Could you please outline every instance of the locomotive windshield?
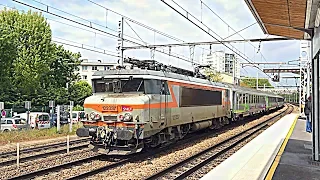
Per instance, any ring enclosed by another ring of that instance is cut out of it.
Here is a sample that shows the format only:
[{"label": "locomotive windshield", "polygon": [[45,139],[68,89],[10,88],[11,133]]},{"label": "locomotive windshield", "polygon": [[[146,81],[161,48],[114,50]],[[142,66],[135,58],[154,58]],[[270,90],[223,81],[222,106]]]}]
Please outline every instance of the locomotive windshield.
[{"label": "locomotive windshield", "polygon": [[[113,79],[95,80],[93,81],[94,91],[96,93],[106,93],[104,92],[111,93],[126,93],[124,92],[131,93],[135,93],[156,94],[160,94],[162,88],[161,82],[160,80],[150,79],[134,78],[136,79],[129,78],[131,79]],[[168,87],[166,82],[164,82],[164,88],[165,92],[163,93],[169,94],[169,92]]]},{"label": "locomotive windshield", "polygon": [[107,79],[103,80],[98,80],[94,81],[94,90],[96,93],[103,92],[112,92],[116,93],[127,92],[144,92],[144,86],[143,79]]}]

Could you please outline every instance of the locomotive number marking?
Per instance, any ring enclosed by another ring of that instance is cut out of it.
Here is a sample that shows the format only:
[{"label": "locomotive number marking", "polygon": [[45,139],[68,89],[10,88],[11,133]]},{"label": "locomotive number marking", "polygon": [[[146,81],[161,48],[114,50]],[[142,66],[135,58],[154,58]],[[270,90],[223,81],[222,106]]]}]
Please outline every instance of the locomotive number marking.
[{"label": "locomotive number marking", "polygon": [[110,106],[104,106],[102,107],[103,111],[117,111],[117,106],[113,105],[108,105]]}]

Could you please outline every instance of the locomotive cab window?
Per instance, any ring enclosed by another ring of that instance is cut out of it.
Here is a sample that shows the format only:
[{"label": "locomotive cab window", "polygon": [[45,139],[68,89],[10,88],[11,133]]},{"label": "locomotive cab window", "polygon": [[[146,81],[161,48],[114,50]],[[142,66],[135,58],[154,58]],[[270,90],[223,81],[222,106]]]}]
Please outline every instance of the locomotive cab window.
[{"label": "locomotive cab window", "polygon": [[170,90],[169,92],[167,81],[151,79],[146,79],[145,81],[144,79],[145,89],[145,93],[148,94],[161,94],[170,95]]},{"label": "locomotive cab window", "polygon": [[139,78],[135,79],[129,78],[131,79],[112,79],[96,80],[93,82],[94,88],[94,92],[97,93],[101,92],[116,93],[120,93],[125,92],[127,93],[144,92],[144,83],[143,79]]}]

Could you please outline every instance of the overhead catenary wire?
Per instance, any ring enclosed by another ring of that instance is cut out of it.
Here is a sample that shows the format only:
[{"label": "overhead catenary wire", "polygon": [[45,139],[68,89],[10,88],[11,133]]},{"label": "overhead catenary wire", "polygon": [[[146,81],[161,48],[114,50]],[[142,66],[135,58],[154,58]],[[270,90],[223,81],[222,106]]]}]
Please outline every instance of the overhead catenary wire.
[{"label": "overhead catenary wire", "polygon": [[[186,10],[173,0],[171,0],[174,4],[181,8],[181,9],[187,13],[187,15],[184,14],[179,11],[169,4],[163,0],[160,1],[162,2],[179,14],[185,18],[190,22],[209,35],[218,41],[227,48],[235,53],[247,62],[252,64],[252,63],[246,55],[244,55],[244,56],[240,54],[241,52],[236,48],[234,49],[238,50],[240,53],[232,49],[235,48],[231,45],[231,47],[228,46],[224,43],[220,41],[217,37],[213,36],[210,32],[212,32],[222,39],[222,37],[212,30],[206,25],[204,23],[200,22],[200,20],[193,15],[188,11]],[[205,26],[205,27],[209,30],[207,31],[199,25],[194,22],[191,20],[190,20],[189,16],[196,20]],[[263,71],[260,67],[253,64],[255,67],[261,71],[269,77],[271,78],[271,76],[263,72]]]},{"label": "overhead catenary wire", "polygon": [[[30,7],[39,11],[41,11],[47,13],[51,15],[56,16],[65,20],[72,21],[70,22],[76,23],[83,26],[96,30],[100,32],[102,32],[115,37],[119,37],[118,36],[94,27],[92,27],[92,24],[97,24],[87,20],[85,21],[90,22],[90,25],[85,24],[71,19],[51,12],[49,12],[48,8],[45,10],[42,9],[26,3],[18,1],[19,0],[11,0],[13,1],[26,6]],[[155,49],[155,51],[171,56],[184,61],[192,63],[193,62],[189,60],[182,57],[180,57],[174,53],[168,53],[164,50],[160,51],[162,50]],[[124,39],[125,42],[127,42],[138,45],[144,45],[127,39]],[[47,7],[51,7],[52,8],[51,6],[47,6]],[[44,5],[46,4],[40,3]],[[54,8],[57,10],[59,9]],[[32,0],[34,1],[36,0]],[[75,17],[77,17],[76,15]]]},{"label": "overhead catenary wire", "polygon": [[128,22],[124,20],[125,22],[131,29],[136,35],[140,40],[146,44],[148,44],[144,41],[143,40],[138,34],[131,26]]},{"label": "overhead catenary wire", "polygon": [[[245,39],[239,32],[243,30],[238,31],[238,32],[224,20],[216,13],[205,3],[204,4],[203,0],[199,0],[201,3],[201,7],[202,9],[202,4],[206,7],[214,14],[224,23],[234,31],[235,31],[235,33],[223,39],[224,40],[234,35],[234,34],[238,34],[239,36],[245,40]],[[261,40],[259,43],[257,54],[260,51],[261,57],[262,58],[267,62],[266,58],[265,57],[260,50],[260,48],[261,50]],[[258,22],[256,22],[244,28],[244,29],[248,29],[247,28],[252,26]],[[253,44],[249,42],[249,43],[252,47],[256,48]],[[279,83],[280,85],[284,85],[280,82]],[[269,34],[265,37],[268,38]],[[268,75],[265,73],[264,73],[264,74]],[[268,76],[270,77],[269,74]]]},{"label": "overhead catenary wire", "polygon": [[[118,55],[114,55],[118,52],[115,52],[111,51],[96,47],[73,41],[58,37],[52,36],[52,40],[50,41],[61,44],[78,48],[102,54],[115,57],[119,57]],[[59,39],[67,42],[63,42],[55,40],[53,39]],[[29,31],[28,30],[28,29],[20,27],[18,28],[25,30]],[[37,32],[31,32],[34,34],[41,33]],[[90,49],[86,47],[92,47],[93,49]],[[98,49],[102,51],[94,50],[94,49]],[[68,42],[72,43],[74,44],[65,43]],[[9,27],[11,26],[6,26]],[[76,44],[78,45],[73,45]],[[115,54],[110,54],[113,53]]]},{"label": "overhead catenary wire", "polygon": [[[61,24],[75,28],[85,31],[99,35],[112,38],[114,39],[118,39],[119,38],[113,35],[105,34],[104,34],[94,31],[92,31],[88,29],[82,28],[78,26],[72,25],[64,22],[58,21],[58,20],[46,17],[45,17],[47,20],[55,22]],[[136,38],[132,36],[125,34],[123,35],[126,37],[131,38],[138,41],[145,42],[140,40],[142,39],[140,39]],[[18,10],[18,11],[23,12],[23,10],[16,9],[16,8],[5,5],[4,4],[0,4],[0,6],[2,6],[13,9]],[[116,30],[106,27],[106,28],[110,30],[110,31],[117,32]]]},{"label": "overhead catenary wire", "polygon": [[189,60],[189,62],[190,62],[190,61]]},{"label": "overhead catenary wire", "polygon": [[[180,42],[186,42],[186,41],[163,32],[155,29],[144,24],[130,18],[122,14],[112,10],[100,4],[95,2],[92,0],[87,0],[87,1],[104,9],[107,11],[109,11],[122,17],[127,20],[140,26],[156,33],[173,40]],[[209,51],[210,50],[202,47],[198,47],[201,49]]]},{"label": "overhead catenary wire", "polygon": [[[205,3],[201,0],[199,0],[201,3],[202,4],[205,6],[214,14],[224,23],[228,26],[228,28],[230,27],[235,33],[236,31],[236,35],[237,33],[241,38],[245,39],[242,35],[233,28],[224,20],[216,13]],[[249,42],[249,44],[253,47],[255,47],[253,44]],[[267,62],[262,53],[261,54],[266,62]],[[256,24],[256,22],[252,24],[252,25]],[[251,27],[250,25],[249,27]]]}]

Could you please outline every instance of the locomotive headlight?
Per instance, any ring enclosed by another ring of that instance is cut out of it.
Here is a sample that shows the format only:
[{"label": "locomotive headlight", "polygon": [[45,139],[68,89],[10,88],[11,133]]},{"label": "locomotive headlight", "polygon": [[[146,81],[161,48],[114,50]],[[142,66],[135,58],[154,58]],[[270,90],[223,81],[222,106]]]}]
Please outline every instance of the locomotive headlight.
[{"label": "locomotive headlight", "polygon": [[124,122],[125,121],[129,121],[132,120],[133,116],[129,113],[125,113],[123,117]]},{"label": "locomotive headlight", "polygon": [[95,116],[95,112],[91,112],[90,115],[90,119],[93,120],[94,120]]}]

